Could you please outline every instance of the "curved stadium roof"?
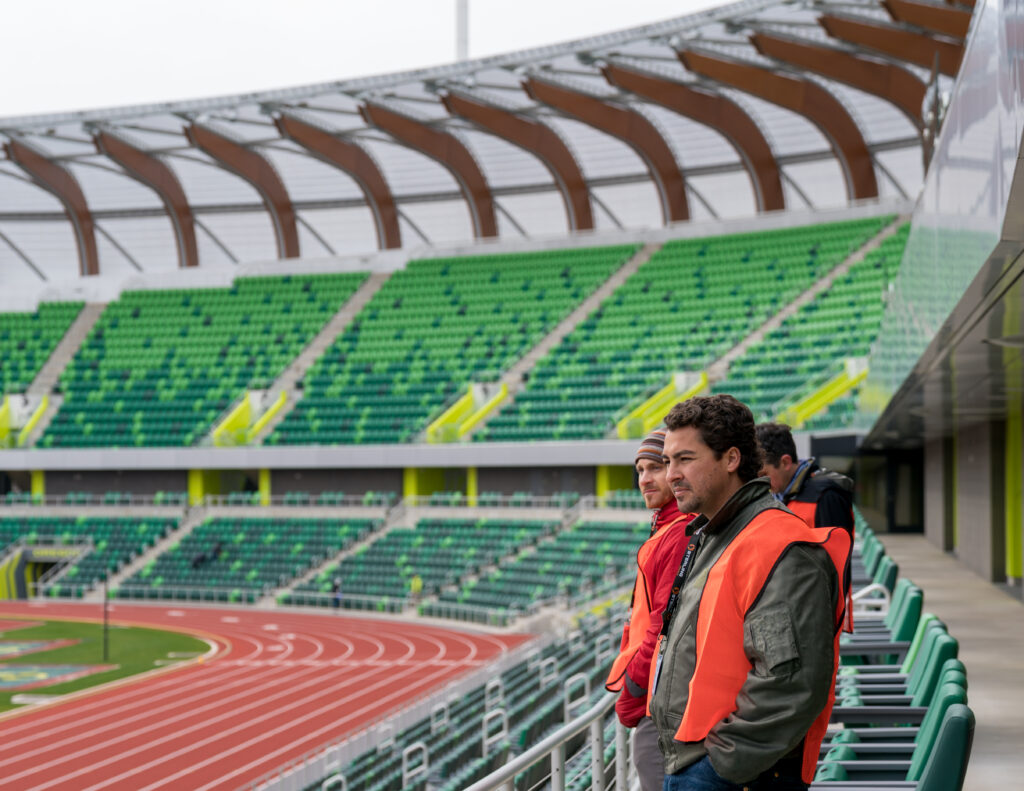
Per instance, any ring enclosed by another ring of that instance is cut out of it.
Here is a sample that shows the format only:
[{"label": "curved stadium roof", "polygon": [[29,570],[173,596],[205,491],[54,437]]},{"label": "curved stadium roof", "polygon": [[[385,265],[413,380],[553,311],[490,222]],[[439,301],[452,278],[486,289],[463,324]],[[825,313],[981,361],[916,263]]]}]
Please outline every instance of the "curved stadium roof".
[{"label": "curved stadium roof", "polygon": [[790,2],[749,0],[713,10],[594,38],[429,69],[238,96],[0,120],[0,269],[7,284],[57,282],[98,273],[121,275],[195,266],[220,268],[242,261],[338,255],[491,237],[555,236],[592,229],[652,227],[692,219],[741,217],[772,210],[834,207],[861,200],[916,197],[941,103],[957,71],[971,14],[970,7],[915,0]]}]

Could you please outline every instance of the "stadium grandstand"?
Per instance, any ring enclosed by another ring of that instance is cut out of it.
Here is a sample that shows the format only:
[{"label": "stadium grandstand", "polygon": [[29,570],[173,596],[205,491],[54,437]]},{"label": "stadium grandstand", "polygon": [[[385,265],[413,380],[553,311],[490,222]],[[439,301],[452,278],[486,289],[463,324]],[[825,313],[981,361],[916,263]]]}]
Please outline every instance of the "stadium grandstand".
[{"label": "stadium grandstand", "polygon": [[[856,632],[844,637],[836,707],[813,787],[988,791],[1020,785],[1024,654],[1024,177],[1019,178],[1024,105],[1020,4],[978,0],[747,0],[586,39],[431,68],[239,95],[0,120],[0,618],[42,615],[189,628],[211,645],[210,653],[158,671],[210,697],[160,701],[159,716],[205,729],[180,745],[159,725],[73,754],[45,728],[65,711],[85,730],[103,717],[104,689],[0,718],[0,775],[48,787],[284,789],[634,789],[638,780],[603,680],[617,647],[640,546],[650,526],[631,463],[638,440],[659,425],[672,404],[698,394],[733,393],[761,419],[791,424],[800,452],[856,479]],[[214,700],[246,689],[268,706],[243,741]],[[346,685],[372,672],[371,701],[347,698]],[[433,648],[426,680],[403,675]],[[176,759],[197,749],[194,769]],[[36,722],[44,736],[17,736]],[[312,689],[316,673],[335,686]]]}]

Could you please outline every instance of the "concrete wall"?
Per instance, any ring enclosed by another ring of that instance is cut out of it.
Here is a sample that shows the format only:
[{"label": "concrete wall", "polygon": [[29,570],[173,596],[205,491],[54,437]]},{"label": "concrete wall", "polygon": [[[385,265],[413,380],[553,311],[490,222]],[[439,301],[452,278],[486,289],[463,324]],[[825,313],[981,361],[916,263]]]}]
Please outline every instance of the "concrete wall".
[{"label": "concrete wall", "polygon": [[1005,579],[1005,532],[1003,499],[1005,488],[1002,463],[1004,458],[1005,423],[991,422],[958,431],[954,439],[956,496],[954,513],[955,523],[955,549],[960,560],[987,580],[996,582]]},{"label": "concrete wall", "polygon": [[151,495],[159,491],[182,492],[188,490],[187,470],[102,470],[100,471],[51,471],[46,473],[46,491],[48,495],[63,495],[70,491],[100,494],[113,491],[126,492],[142,495]]},{"label": "concrete wall", "polygon": [[565,491],[574,491],[582,495],[591,495],[595,493],[595,467],[577,466],[579,467],[508,467],[478,468],[478,491],[483,492],[493,491],[508,495],[518,491],[524,491],[543,496]]}]

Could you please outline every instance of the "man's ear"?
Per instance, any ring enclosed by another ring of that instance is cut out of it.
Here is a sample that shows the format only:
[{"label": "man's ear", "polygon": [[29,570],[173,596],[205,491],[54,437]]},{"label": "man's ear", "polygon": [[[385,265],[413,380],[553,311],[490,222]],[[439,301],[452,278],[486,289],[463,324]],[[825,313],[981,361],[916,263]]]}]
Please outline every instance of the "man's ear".
[{"label": "man's ear", "polygon": [[796,464],[795,460],[788,454],[783,454],[780,458],[779,464],[778,466],[783,469],[788,469]]},{"label": "man's ear", "polygon": [[727,462],[727,471],[731,473],[737,471],[742,459],[742,455],[738,448],[734,446],[728,449],[725,453],[725,457]]}]

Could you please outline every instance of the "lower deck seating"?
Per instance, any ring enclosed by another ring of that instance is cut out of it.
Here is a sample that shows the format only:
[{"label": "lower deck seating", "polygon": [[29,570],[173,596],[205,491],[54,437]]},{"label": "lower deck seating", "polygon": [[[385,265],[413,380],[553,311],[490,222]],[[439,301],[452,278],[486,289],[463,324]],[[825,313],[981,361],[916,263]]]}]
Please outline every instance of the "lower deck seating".
[{"label": "lower deck seating", "polygon": [[178,519],[160,516],[144,517],[64,517],[34,516],[16,517],[0,516],[0,546],[9,547],[18,540],[22,540],[25,546],[66,550],[80,548],[82,553],[45,588],[46,595],[57,597],[80,597],[104,579],[114,574],[133,558],[152,546],[177,526]]},{"label": "lower deck seating", "polygon": [[561,532],[551,541],[541,543],[535,548],[502,562],[496,569],[453,590],[442,591],[437,604],[424,606],[425,614],[441,614],[449,611],[445,604],[457,604],[502,611],[524,611],[533,605],[561,596],[571,600],[593,595],[627,584],[635,567],[634,560],[637,549],[649,533],[649,523],[597,522],[581,522]]},{"label": "lower deck seating", "polygon": [[363,597],[405,599],[411,595],[432,595],[446,585],[452,585],[509,555],[533,544],[555,529],[555,524],[536,520],[467,519],[457,518],[435,519],[423,518],[412,528],[394,528],[380,538],[298,587],[283,599],[283,603],[333,605],[336,582],[340,584],[340,606],[357,607]]},{"label": "lower deck seating", "polygon": [[314,518],[214,517],[197,526],[178,544],[154,559],[121,586],[117,595],[127,598],[206,598],[209,593],[215,600],[228,601],[252,600],[256,596],[289,583],[313,567],[365,537],[380,526],[380,521],[366,518]]}]

